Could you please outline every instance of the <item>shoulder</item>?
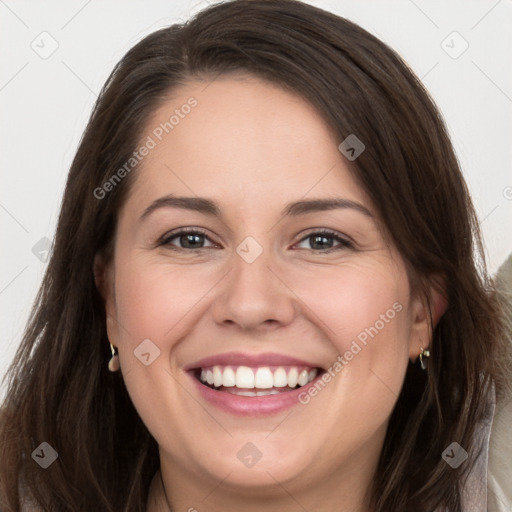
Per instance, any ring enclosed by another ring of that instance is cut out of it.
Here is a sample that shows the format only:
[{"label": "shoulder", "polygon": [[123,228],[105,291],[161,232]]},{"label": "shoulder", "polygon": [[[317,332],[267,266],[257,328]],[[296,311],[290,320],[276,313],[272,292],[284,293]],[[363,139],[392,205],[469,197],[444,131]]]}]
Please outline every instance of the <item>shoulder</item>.
[{"label": "shoulder", "polygon": [[[488,486],[488,512],[511,512],[512,506],[512,388],[497,401],[489,445]],[[497,272],[496,279],[496,284],[499,296],[505,311],[506,319],[506,329],[505,336],[511,345],[512,353],[512,254]]]},{"label": "shoulder", "polygon": [[502,404],[500,408],[497,408],[493,423],[489,451],[488,482],[488,512],[510,512],[512,508],[512,426],[512,397],[507,403]]}]

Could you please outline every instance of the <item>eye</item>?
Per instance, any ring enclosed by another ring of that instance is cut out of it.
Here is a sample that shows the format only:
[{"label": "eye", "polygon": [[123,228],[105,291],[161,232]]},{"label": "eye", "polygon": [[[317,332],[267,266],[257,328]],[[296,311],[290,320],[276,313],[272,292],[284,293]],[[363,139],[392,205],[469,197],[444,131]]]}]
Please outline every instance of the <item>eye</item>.
[{"label": "eye", "polygon": [[[310,244],[311,248],[303,247],[303,248],[317,252],[323,251],[324,252],[329,252],[342,249],[353,248],[353,244],[348,239],[344,238],[334,231],[326,230],[318,230],[310,233],[299,242],[301,244],[305,242]],[[332,240],[339,242],[339,246],[333,246]]]},{"label": "eye", "polygon": [[[217,246],[211,240],[205,231],[199,228],[182,228],[176,231],[168,233],[164,236],[158,244],[158,246],[167,246],[171,249],[176,250],[197,250]],[[310,248],[306,247],[301,247],[314,252],[329,252],[342,249],[352,248],[353,244],[347,239],[341,236],[336,232],[328,230],[317,230],[302,238],[299,244],[310,243]],[[174,240],[178,240],[179,245],[174,244]],[[211,244],[205,246],[206,240]],[[333,241],[338,242],[336,247]]]},{"label": "eye", "polygon": [[[211,241],[206,232],[198,228],[188,228],[168,233],[164,236],[158,244],[160,246],[169,246],[169,248],[177,250],[184,250],[188,249],[195,250],[209,247],[204,245],[205,240]],[[171,242],[177,238],[180,245],[177,246]],[[216,244],[212,244],[213,247]]]}]

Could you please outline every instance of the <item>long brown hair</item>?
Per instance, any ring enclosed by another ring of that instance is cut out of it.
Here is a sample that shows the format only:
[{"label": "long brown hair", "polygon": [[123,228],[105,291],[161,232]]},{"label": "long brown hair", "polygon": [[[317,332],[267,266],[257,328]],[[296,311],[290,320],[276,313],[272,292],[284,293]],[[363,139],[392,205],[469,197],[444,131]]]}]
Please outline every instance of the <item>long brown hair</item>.
[{"label": "long brown hair", "polygon": [[[314,105],[341,140],[354,133],[367,147],[353,164],[354,174],[373,201],[393,241],[407,264],[416,290],[425,292],[434,275],[442,281],[449,308],[434,330],[427,373],[410,364],[401,393],[391,417],[378,468],[369,494],[374,512],[431,512],[439,505],[460,512],[460,484],[470,463],[453,470],[440,455],[455,440],[469,452],[471,463],[481,447],[472,445],[475,427],[484,414],[489,386],[494,381],[499,397],[505,382],[503,369],[498,363],[503,344],[500,312],[486,271],[477,218],[441,116],[419,80],[394,51],[354,23],[318,8],[293,0],[236,0],[209,7],[184,24],[178,24],[153,32],[130,50],[116,66],[100,94],[71,167],[63,199],[52,254],[23,339],[7,375],[8,387],[0,424],[0,502],[3,511],[19,511],[19,482],[44,510],[132,512],[145,511],[149,483],[159,465],[157,445],[134,409],[120,373],[112,374],[106,369],[110,353],[106,333],[104,305],[94,282],[93,264],[96,253],[109,257],[118,213],[136,170],[100,199],[94,194],[133,154],[149,117],[173,88],[192,79],[213,80],[218,74],[240,71],[251,73],[290,89]],[[30,456],[43,441],[57,450],[58,460],[43,471]]]}]

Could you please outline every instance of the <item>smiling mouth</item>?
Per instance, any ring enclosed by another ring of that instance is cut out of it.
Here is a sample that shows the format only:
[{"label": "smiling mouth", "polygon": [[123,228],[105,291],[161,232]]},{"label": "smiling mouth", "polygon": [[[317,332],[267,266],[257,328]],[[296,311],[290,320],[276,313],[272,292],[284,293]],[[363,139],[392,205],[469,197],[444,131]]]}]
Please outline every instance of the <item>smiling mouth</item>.
[{"label": "smiling mouth", "polygon": [[241,396],[252,397],[275,395],[295,390],[306,385],[315,379],[319,373],[323,373],[324,369],[301,366],[269,366],[255,367],[230,365],[226,366],[216,365],[211,367],[197,368],[193,372],[196,379],[207,387],[216,391],[228,393]]}]

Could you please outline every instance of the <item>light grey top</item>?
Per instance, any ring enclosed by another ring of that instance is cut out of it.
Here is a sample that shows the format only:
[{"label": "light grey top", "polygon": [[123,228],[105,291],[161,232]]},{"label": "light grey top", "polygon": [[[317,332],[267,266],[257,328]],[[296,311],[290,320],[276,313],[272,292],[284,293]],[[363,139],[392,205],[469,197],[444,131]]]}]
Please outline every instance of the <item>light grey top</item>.
[{"label": "light grey top", "polygon": [[486,417],[482,421],[478,429],[475,434],[473,446],[468,449],[472,450],[481,451],[464,485],[462,495],[462,510],[465,512],[487,512],[487,489],[488,473],[489,451],[489,444],[492,426],[496,408],[495,389],[493,384]]}]

